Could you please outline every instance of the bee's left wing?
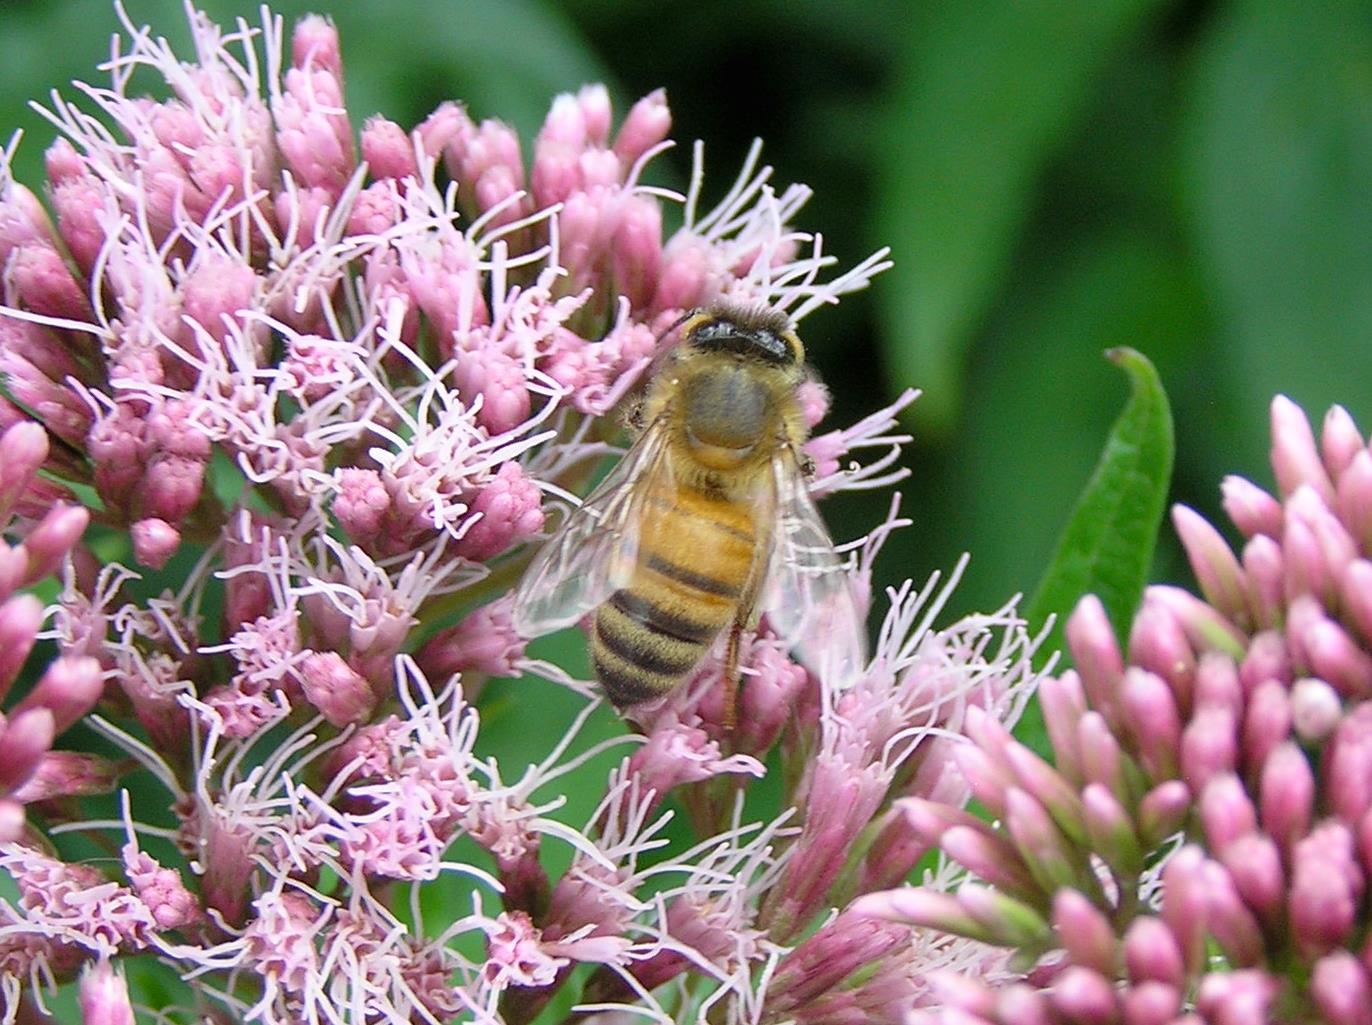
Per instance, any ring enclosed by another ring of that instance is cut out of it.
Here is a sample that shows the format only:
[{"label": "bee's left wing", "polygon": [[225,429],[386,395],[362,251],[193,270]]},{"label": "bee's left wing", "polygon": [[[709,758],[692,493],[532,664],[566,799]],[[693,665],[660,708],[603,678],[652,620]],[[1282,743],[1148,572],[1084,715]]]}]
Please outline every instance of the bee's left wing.
[{"label": "bee's left wing", "polygon": [[640,486],[646,480],[660,480],[671,471],[663,429],[653,424],[542,548],[528,568],[518,588],[513,609],[513,625],[522,636],[533,637],[571,626],[609,597],[630,579],[636,560],[642,511],[649,488]]},{"label": "bee's left wing", "polygon": [[840,686],[854,679],[865,667],[867,659],[866,628],[851,587],[849,576],[810,494],[796,452],[785,446],[772,460],[772,476],[775,506],[771,557],[765,578],[762,607],[775,631],[794,649],[801,662],[814,673]]}]

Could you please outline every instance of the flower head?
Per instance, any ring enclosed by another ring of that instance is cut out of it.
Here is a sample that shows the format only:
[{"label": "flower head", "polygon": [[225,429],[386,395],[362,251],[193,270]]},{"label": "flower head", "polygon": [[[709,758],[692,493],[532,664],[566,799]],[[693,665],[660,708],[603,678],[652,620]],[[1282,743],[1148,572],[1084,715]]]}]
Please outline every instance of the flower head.
[{"label": "flower head", "polygon": [[[660,90],[638,101],[619,121],[601,85],[556,98],[529,150],[508,125],[445,102],[414,127],[372,117],[355,136],[343,95],[344,47],[327,19],[304,18],[289,37],[277,16],[223,30],[192,9],[193,61],[127,19],[101,84],[51,101],[46,205],[0,162],[0,414],[0,514],[16,543],[0,550],[0,691],[19,675],[43,624],[42,605],[17,591],[52,573],[63,579],[46,633],[58,653],[0,725],[0,853],[22,896],[1,908],[4,998],[77,980],[91,1019],[118,1021],[128,1005],[113,961],[143,951],[196,984],[201,1013],[247,1021],[530,1021],[569,983],[583,986],[583,1005],[670,1020],[899,1020],[928,996],[925,966],[997,963],[983,945],[934,940],[867,970],[865,958],[903,946],[913,930],[859,919],[852,902],[908,873],[927,848],[900,809],[917,800],[963,799],[948,734],[964,722],[1013,723],[1034,683],[1033,640],[1012,607],[935,630],[946,587],[894,590],[873,661],[842,681],[803,669],[765,621],[740,639],[744,724],[728,729],[722,651],[706,659],[690,683],[609,736],[591,683],[543,657],[512,629],[509,590],[547,524],[617,451],[606,417],[632,390],[683,312],[718,301],[767,305],[795,320],[865,284],[886,266],[884,251],[835,276],[821,241],[790,226],[810,193],[800,185],[775,190],[756,146],[717,208],[704,209],[699,146],[684,197],[645,183],[645,167],[669,146],[670,111]],[[905,393],[892,407],[811,440],[815,494],[894,482]],[[478,742],[512,703],[472,704],[486,679],[522,675],[519,717],[559,685],[578,710],[531,760]],[[94,833],[118,858],[69,864],[22,828],[25,801],[32,831]],[[872,606],[871,558],[898,520],[894,509],[844,566],[864,609]],[[113,761],[48,748],[78,718],[120,756]],[[136,769],[146,776],[111,819],[81,803]],[[780,764],[775,807],[749,809],[742,790]],[[564,783],[574,772],[604,785],[589,808],[575,808]],[[806,384],[800,407],[812,428],[828,409],[822,387]],[[103,536],[87,546],[79,495],[95,496]],[[164,100],[133,91],[149,75],[166,80]],[[1336,862],[1342,849],[1329,837],[1317,856]],[[690,839],[668,825],[684,809]],[[1324,722],[1313,694],[1309,729]]]},{"label": "flower head", "polygon": [[1225,504],[1244,540],[1239,554],[1199,514],[1178,505],[1172,515],[1204,598],[1167,585],[1148,588],[1122,651],[1097,599],[1083,599],[1066,626],[1076,670],[1044,682],[1040,694],[1056,764],[1047,764],[994,723],[969,714],[966,745],[955,753],[975,794],[997,819],[991,824],[929,801],[906,805],[910,827],[994,888],[968,882],[953,896],[908,888],[867,896],[860,909],[887,920],[938,928],[1016,949],[1028,980],[996,992],[980,984],[949,991],[941,1015],[946,1021],[1143,1022],[1364,1021],[1371,984],[1363,957],[1372,816],[1370,642],[1367,510],[1372,507],[1372,454],[1345,411],[1331,409],[1318,442],[1300,408],[1280,396],[1272,404],[1272,462],[1278,487],[1273,495],[1238,477],[1224,482]]}]

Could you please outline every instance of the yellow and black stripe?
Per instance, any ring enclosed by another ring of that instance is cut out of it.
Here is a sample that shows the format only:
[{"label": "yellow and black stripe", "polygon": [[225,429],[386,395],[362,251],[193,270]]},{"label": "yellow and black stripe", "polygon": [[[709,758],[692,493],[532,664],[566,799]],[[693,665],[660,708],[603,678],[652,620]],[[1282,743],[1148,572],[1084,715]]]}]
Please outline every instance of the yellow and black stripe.
[{"label": "yellow and black stripe", "polygon": [[666,693],[697,666],[721,630],[737,619],[741,597],[750,577],[756,545],[752,511],[744,504],[689,488],[661,489],[645,497],[650,505],[642,525],[637,564],[628,585],[614,593],[596,612],[590,647],[597,675],[613,704],[622,707]]}]

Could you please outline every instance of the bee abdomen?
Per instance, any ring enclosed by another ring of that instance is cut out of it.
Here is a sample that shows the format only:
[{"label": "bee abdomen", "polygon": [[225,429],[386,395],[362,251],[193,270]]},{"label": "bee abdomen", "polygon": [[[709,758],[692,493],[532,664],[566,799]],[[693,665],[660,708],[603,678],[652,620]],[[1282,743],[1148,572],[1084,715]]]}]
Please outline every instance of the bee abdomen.
[{"label": "bee abdomen", "polygon": [[699,663],[721,628],[729,621],[728,609],[701,611],[725,613],[708,620],[690,618],[631,589],[621,589],[596,611],[591,647],[596,674],[612,703],[621,707],[659,696],[672,688]]}]

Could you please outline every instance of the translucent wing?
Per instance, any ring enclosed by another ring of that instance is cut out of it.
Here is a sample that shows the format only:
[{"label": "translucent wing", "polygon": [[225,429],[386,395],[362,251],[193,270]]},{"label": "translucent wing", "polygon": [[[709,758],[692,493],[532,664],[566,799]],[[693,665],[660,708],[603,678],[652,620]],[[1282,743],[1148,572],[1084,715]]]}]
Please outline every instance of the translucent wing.
[{"label": "translucent wing", "polygon": [[651,425],[620,461],[539,552],[524,575],[515,598],[513,620],[516,630],[525,637],[533,637],[573,625],[627,582],[635,565],[642,508],[646,490],[638,485],[656,475],[670,472],[664,430]]},{"label": "translucent wing", "polygon": [[867,661],[866,630],[843,562],[811,497],[795,453],[787,447],[773,458],[772,477],[775,494],[775,523],[762,607],[775,631],[793,648],[799,660],[816,674],[841,686],[860,674]]}]

